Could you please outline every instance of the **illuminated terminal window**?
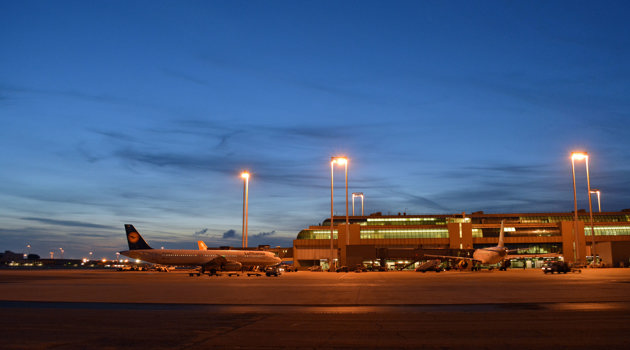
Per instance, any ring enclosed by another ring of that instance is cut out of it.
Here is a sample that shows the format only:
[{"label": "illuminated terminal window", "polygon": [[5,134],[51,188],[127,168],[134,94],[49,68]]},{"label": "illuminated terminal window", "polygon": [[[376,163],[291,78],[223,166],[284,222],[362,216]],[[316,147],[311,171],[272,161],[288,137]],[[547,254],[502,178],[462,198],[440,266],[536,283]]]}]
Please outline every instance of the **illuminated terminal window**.
[{"label": "illuminated terminal window", "polygon": [[[613,236],[630,235],[630,226],[598,226],[594,228],[596,236]],[[591,232],[591,227],[585,227],[585,234],[590,236]]]},{"label": "illuminated terminal window", "polygon": [[385,229],[381,230],[377,229],[373,230],[361,230],[360,237],[362,239],[407,239],[430,238],[449,238],[448,231],[447,229],[434,228],[436,229]]},{"label": "illuminated terminal window", "polygon": [[[300,232],[297,237],[298,241],[300,239],[330,239],[330,230],[316,230],[307,229],[300,231]],[[337,239],[337,232],[335,229],[333,232],[333,239]]]},{"label": "illuminated terminal window", "polygon": [[519,247],[515,246],[509,248],[517,250],[517,251],[510,253],[510,258],[517,259],[519,258],[519,254],[541,254],[554,253],[558,253],[562,251],[562,245],[557,243],[550,243],[544,244],[538,244],[530,245],[523,247],[524,246]]},{"label": "illuminated terminal window", "polygon": [[[565,216],[540,216],[524,217],[520,217],[520,223],[558,223],[562,221],[573,221],[575,216],[569,215]],[[594,213],[593,216],[593,222],[630,222],[630,215],[598,215]],[[590,215],[582,213],[578,214],[578,221],[590,222]]]},{"label": "illuminated terminal window", "polygon": [[[415,229],[364,229],[360,231],[360,239],[412,239],[435,238],[449,238],[448,228],[440,228],[422,229],[419,228]],[[304,229],[298,234],[297,239],[330,239],[330,230],[322,230]],[[482,230],[475,227],[472,231],[472,237],[483,237]],[[337,230],[334,231],[333,239],[337,239]]]},{"label": "illuminated terminal window", "polygon": [[448,218],[448,223],[469,223],[471,222],[471,218],[467,217],[463,218]]}]

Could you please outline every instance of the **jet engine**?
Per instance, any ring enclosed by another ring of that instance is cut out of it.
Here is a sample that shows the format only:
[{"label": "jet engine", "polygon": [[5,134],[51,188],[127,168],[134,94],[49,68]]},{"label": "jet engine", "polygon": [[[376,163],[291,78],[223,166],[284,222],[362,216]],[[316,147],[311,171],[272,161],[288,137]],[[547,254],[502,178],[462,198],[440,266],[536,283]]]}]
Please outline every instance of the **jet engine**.
[{"label": "jet engine", "polygon": [[238,271],[242,269],[242,264],[239,262],[227,262],[223,265],[223,269],[227,271]]}]

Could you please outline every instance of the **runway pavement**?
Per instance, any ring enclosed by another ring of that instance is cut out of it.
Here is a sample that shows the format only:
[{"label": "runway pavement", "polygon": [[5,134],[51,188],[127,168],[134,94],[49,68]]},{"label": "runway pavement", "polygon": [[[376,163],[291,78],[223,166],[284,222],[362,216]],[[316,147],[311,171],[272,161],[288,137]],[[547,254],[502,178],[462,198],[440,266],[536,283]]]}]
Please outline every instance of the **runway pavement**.
[{"label": "runway pavement", "polygon": [[143,348],[186,349],[192,348],[235,349],[333,349],[356,348],[389,349],[473,349],[478,348],[559,349],[626,349],[630,341],[630,269],[583,270],[581,274],[545,275],[539,270],[423,273],[409,272],[336,273],[320,272],[287,273],[279,277],[190,277],[184,272],[118,272],[99,270],[0,270],[0,309],[3,315],[0,321],[4,349],[93,349]]}]

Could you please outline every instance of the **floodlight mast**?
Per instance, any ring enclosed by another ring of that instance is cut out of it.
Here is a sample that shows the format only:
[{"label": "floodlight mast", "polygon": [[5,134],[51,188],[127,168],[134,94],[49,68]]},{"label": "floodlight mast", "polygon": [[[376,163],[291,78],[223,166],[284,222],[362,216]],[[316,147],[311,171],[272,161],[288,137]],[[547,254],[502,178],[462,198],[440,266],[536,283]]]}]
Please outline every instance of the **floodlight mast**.
[{"label": "floodlight mast", "polygon": [[[349,224],[348,207],[349,209],[348,200],[348,159],[345,157],[331,157],[331,163],[330,161],[331,169],[331,205],[330,228],[330,252],[329,271],[333,271],[334,253],[333,239],[334,231],[334,165],[344,165],[345,171],[346,199],[346,230],[348,230]],[[348,242],[348,231],[346,231],[346,239]]]},{"label": "floodlight mast", "polygon": [[248,244],[248,184],[250,176],[250,172],[245,171],[241,173],[241,177],[244,181],[243,196],[243,208],[242,231],[242,248],[247,248]]},{"label": "floodlight mast", "polygon": [[356,193],[352,193],[352,215],[355,216],[354,203],[355,196],[356,197],[360,197],[361,199],[361,216],[364,216],[364,194],[361,192],[354,192]]},{"label": "floodlight mast", "polygon": [[578,262],[577,253],[579,244],[577,234],[577,223],[578,219],[576,187],[575,172],[575,161],[584,160],[586,169],[588,194],[590,223],[591,227],[593,264],[594,267],[597,263],[597,259],[595,239],[594,225],[592,211],[592,204],[590,183],[589,164],[589,156],[587,152],[572,152],[571,155],[573,180],[574,200],[574,253],[575,261]]}]

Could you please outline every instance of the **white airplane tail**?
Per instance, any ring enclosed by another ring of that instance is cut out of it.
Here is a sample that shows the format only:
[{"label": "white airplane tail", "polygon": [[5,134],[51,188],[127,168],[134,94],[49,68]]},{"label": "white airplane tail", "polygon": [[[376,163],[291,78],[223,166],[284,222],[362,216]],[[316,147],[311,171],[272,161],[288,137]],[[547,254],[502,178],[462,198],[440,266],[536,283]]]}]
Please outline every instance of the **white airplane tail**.
[{"label": "white airplane tail", "polygon": [[504,220],[502,220],[501,223],[499,238],[498,247],[503,248],[504,246]]}]

